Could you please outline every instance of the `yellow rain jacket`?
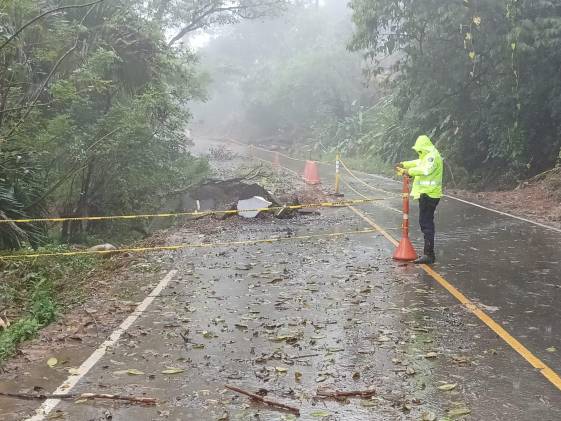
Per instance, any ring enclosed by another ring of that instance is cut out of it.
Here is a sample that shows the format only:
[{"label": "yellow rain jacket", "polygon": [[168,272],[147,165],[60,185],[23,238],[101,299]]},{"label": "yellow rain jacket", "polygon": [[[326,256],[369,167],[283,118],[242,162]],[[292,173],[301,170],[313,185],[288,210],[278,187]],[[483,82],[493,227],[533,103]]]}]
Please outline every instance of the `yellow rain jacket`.
[{"label": "yellow rain jacket", "polygon": [[407,169],[410,176],[414,177],[414,180],[411,195],[414,199],[419,199],[422,194],[426,194],[432,198],[441,198],[443,195],[442,185],[443,171],[443,161],[440,154],[433,144],[428,136],[424,135],[418,138],[413,148],[419,155],[419,159],[415,160],[402,162],[402,166]]}]

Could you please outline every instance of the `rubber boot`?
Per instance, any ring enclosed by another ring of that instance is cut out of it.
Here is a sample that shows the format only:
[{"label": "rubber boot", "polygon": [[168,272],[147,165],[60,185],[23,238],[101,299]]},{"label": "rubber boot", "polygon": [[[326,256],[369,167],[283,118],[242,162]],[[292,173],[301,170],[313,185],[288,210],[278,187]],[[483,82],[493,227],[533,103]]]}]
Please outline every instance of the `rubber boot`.
[{"label": "rubber boot", "polygon": [[435,263],[436,259],[434,251],[434,240],[431,238],[425,238],[424,252],[422,256],[417,259],[412,263],[417,264],[425,264],[430,265]]},{"label": "rubber boot", "polygon": [[412,263],[417,264],[423,264],[430,265],[435,263],[435,255],[433,254],[429,255],[425,254],[424,255],[417,259]]}]

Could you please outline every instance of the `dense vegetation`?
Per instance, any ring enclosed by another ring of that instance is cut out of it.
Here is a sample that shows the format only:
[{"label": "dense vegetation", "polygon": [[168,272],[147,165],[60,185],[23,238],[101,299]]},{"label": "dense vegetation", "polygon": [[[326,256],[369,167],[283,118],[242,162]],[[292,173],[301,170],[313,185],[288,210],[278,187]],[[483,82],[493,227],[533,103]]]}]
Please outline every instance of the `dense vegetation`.
[{"label": "dense vegetation", "polygon": [[[352,155],[383,159],[390,163],[409,155],[411,143],[419,133],[430,133],[446,157],[448,178],[482,187],[510,183],[557,165],[561,144],[561,3],[550,0],[475,0],[451,1],[351,0],[350,5],[352,16],[347,15],[342,1],[325,1],[323,7],[308,7],[265,27],[252,23],[233,28],[234,34],[211,43],[206,53],[213,57],[226,57],[225,69],[233,78],[239,73],[238,93],[243,93],[241,104],[245,112],[237,126],[253,128],[248,134],[258,137],[274,136],[281,141],[326,145]],[[251,38],[255,44],[263,40],[267,48],[250,48],[244,43],[233,49],[233,43]],[[360,80],[361,63],[346,48],[363,57],[364,77]],[[352,18],[354,28],[347,23]]]},{"label": "dense vegetation", "polygon": [[[275,11],[281,5],[257,0],[224,1],[158,0],[142,2],[130,0],[86,1],[79,5],[67,0],[3,0],[0,8],[0,218],[38,217],[46,213],[67,216],[78,216],[139,213],[159,208],[168,193],[190,184],[206,174],[206,164],[188,154],[185,132],[190,116],[187,106],[191,100],[204,98],[205,78],[199,73],[196,56],[180,44],[183,37],[196,30],[262,16]],[[15,249],[27,243],[37,245],[45,237],[45,226],[0,224],[0,248]],[[108,224],[75,222],[62,225],[61,233],[63,241],[82,241],[85,235],[109,231]]]},{"label": "dense vegetation", "polygon": [[[363,51],[372,58],[373,72],[396,75],[392,84],[392,104],[397,108],[400,130],[385,135],[380,148],[386,156],[394,158],[416,133],[423,131],[430,133],[439,143],[450,163],[470,173],[482,175],[485,182],[535,174],[556,164],[561,146],[561,122],[559,115],[561,96],[561,3],[549,0],[471,0],[444,2],[433,0],[410,1],[384,0],[352,0],[351,5],[357,30],[351,44],[352,49]],[[393,55],[397,58],[391,69],[386,70],[379,66],[379,56]]]},{"label": "dense vegetation", "polygon": [[[57,216],[73,217],[151,212],[165,205],[170,196],[206,176],[208,169],[206,161],[189,155],[186,129],[191,119],[189,108],[192,101],[204,99],[208,80],[199,67],[197,57],[182,41],[192,32],[276,13],[284,6],[284,1],[252,0],[145,0],[0,0],[0,220]],[[94,257],[74,256],[66,258],[1,262],[0,270],[0,363],[13,354],[18,343],[33,336],[68,307],[83,301],[83,285],[91,280],[91,271],[100,264]],[[42,246],[46,252],[65,252],[68,243],[118,239],[144,227],[131,222],[106,223],[22,224],[0,222],[0,249],[10,252],[28,246]]]}]

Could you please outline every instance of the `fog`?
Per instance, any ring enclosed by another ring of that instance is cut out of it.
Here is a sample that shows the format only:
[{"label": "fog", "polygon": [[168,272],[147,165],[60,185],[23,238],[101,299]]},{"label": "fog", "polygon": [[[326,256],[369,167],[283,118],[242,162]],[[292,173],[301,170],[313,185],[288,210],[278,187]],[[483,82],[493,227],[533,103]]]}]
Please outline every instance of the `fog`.
[{"label": "fog", "polygon": [[323,141],[329,144],[322,134],[345,129],[346,119],[375,102],[377,89],[368,85],[364,73],[364,61],[361,54],[350,52],[347,48],[352,36],[351,10],[341,1],[332,0],[323,2],[292,6],[281,17],[251,20],[207,34],[207,43],[197,51],[210,78],[208,102],[194,106],[195,124],[198,130],[216,135],[230,135],[243,138],[247,141],[318,146]]}]

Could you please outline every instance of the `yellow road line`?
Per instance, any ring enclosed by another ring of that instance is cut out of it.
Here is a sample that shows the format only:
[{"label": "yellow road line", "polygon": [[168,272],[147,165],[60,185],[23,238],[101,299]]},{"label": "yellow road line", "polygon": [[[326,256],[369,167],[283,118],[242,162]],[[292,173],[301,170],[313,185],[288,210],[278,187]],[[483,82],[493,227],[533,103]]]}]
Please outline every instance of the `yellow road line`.
[{"label": "yellow road line", "polygon": [[[499,324],[495,321],[442,276],[428,265],[420,265],[422,269],[472,313],[476,316],[513,349],[527,361],[531,366],[540,371],[542,375],[561,391],[561,377],[531,352]],[[398,246],[399,242],[366,215],[350,205],[349,208],[379,232],[394,245]]]},{"label": "yellow road line", "polygon": [[152,251],[174,251],[192,248],[213,248],[268,243],[319,238],[328,238],[371,233],[376,233],[375,229],[366,229],[355,231],[348,231],[337,233],[332,233],[314,234],[298,236],[269,238],[265,239],[235,241],[229,242],[203,243],[197,244],[183,244],[168,246],[144,247],[109,250],[88,251],[90,250],[68,252],[44,253],[0,256],[0,261],[28,259],[46,257],[63,257],[83,255],[106,255],[118,253],[140,253]]},{"label": "yellow road line", "polygon": [[[430,267],[426,265],[421,265],[421,268],[443,287],[471,312],[475,315],[528,362],[533,367],[539,370],[542,375],[561,391],[561,377],[538,358],[515,338],[483,311],[479,308],[457,289],[444,278]],[[367,216],[352,206],[347,206],[354,212],[372,226],[375,230],[379,232],[389,241],[396,246],[400,243],[386,231]],[[370,185],[358,177],[347,167],[343,161],[340,161],[345,170],[360,183],[371,189],[381,191],[396,196],[400,195]],[[366,197],[351,186],[345,181],[343,181],[347,187],[362,197]],[[388,209],[395,210],[393,208]]]}]

